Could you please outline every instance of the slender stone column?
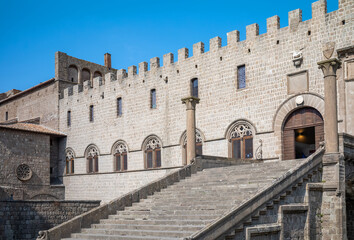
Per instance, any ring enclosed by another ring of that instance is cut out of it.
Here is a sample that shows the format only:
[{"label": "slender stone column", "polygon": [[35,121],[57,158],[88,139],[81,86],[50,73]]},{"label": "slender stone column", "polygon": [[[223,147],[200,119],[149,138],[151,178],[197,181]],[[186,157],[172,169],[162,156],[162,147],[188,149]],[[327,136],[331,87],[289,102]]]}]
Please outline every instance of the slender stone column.
[{"label": "slender stone column", "polygon": [[318,61],[319,68],[322,69],[324,76],[325,113],[324,123],[325,143],[326,151],[322,159],[323,167],[323,173],[322,177],[323,185],[323,189],[321,209],[322,216],[321,221],[321,231],[322,239],[333,239],[337,240],[346,239],[346,221],[344,176],[343,174],[345,171],[343,158],[339,152],[338,143],[338,126],[337,99],[336,76],[336,70],[341,67],[341,62],[337,58],[333,58],[319,62]]},{"label": "slender stone column", "polygon": [[325,135],[325,139],[326,153],[334,153],[338,152],[338,126],[337,99],[336,76],[336,72],[338,68],[340,68],[341,63],[337,58],[333,58],[319,62],[318,61],[319,68],[323,71],[324,77],[324,87],[325,109],[324,129]]},{"label": "slender stone column", "polygon": [[184,162],[185,165],[190,164],[192,160],[196,157],[196,139],[195,135],[196,133],[196,129],[195,110],[196,104],[198,104],[200,99],[195,97],[188,97],[182,99],[182,103],[186,104],[187,118],[187,155],[186,162]]}]

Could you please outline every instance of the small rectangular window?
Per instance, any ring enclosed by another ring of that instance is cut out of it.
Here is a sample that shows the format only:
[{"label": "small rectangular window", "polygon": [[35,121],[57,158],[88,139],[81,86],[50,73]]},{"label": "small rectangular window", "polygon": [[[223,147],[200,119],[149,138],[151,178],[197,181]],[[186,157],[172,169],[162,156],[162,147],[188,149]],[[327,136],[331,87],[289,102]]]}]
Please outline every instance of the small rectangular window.
[{"label": "small rectangular window", "polygon": [[242,89],[246,87],[246,80],[245,69],[245,65],[241,65],[243,66],[238,66],[237,71],[237,87],[238,89]]},{"label": "small rectangular window", "polygon": [[156,107],[156,90],[154,89],[152,89],[150,93],[151,103],[151,108],[155,109]]},{"label": "small rectangular window", "polygon": [[90,107],[90,111],[89,116],[90,122],[93,122],[94,120],[94,107],[92,104]]},{"label": "small rectangular window", "polygon": [[5,115],[5,121],[8,121],[8,112],[6,112]]},{"label": "small rectangular window", "polygon": [[192,79],[191,84],[191,95],[194,97],[198,98],[198,79]]},{"label": "small rectangular window", "polygon": [[117,101],[117,116],[121,116],[122,114],[122,98],[118,98]]},{"label": "small rectangular window", "polygon": [[70,127],[71,125],[71,111],[68,111],[67,114],[67,126]]}]

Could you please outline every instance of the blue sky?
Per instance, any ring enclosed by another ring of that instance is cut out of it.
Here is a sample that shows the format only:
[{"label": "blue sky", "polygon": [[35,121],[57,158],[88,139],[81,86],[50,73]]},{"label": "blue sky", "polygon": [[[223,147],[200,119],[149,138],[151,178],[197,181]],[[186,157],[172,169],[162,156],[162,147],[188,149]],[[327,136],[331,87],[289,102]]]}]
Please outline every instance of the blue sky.
[{"label": "blue sky", "polygon": [[[240,30],[241,40],[245,38],[245,26],[257,22],[260,26],[260,35],[266,31],[266,18],[276,15],[280,16],[281,27],[288,26],[288,12],[298,8],[302,9],[304,21],[311,18],[311,0],[290,0],[218,1],[213,0],[193,1],[176,0],[172,1],[89,1],[45,0],[41,1],[33,0],[0,0],[0,93],[5,92],[13,88],[23,90],[54,77],[54,55],[56,51],[65,52],[69,55],[103,65],[103,55],[107,52],[112,53],[112,67],[119,69],[128,67],[157,56],[162,60],[162,56],[167,53],[172,52],[177,60],[177,50],[186,46],[191,51],[193,43],[201,41],[205,43],[206,50],[208,50],[209,39],[218,36],[222,38],[223,45],[226,45],[226,33],[235,30]],[[338,8],[338,0],[328,0],[328,13]]]}]

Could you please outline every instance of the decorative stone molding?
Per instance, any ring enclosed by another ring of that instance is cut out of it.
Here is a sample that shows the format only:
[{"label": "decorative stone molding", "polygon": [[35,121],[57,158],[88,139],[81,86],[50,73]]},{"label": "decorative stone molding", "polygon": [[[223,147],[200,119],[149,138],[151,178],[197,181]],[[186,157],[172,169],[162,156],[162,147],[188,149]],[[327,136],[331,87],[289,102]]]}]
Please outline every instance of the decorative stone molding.
[{"label": "decorative stone molding", "polygon": [[70,148],[67,148],[65,151],[66,155],[66,159],[75,159],[75,155],[74,151]]},{"label": "decorative stone molding", "polygon": [[144,151],[150,148],[151,149],[162,148],[163,146],[161,139],[155,135],[150,135],[143,141],[142,146],[142,148],[140,148]]},{"label": "decorative stone molding", "polygon": [[241,138],[245,136],[250,136],[255,135],[256,131],[252,124],[245,120],[237,120],[229,126],[227,131],[226,134],[226,139],[227,137],[228,141],[231,141],[232,138]]},{"label": "decorative stone molding", "polygon": [[149,140],[145,147],[145,150],[149,149],[153,149],[153,150],[157,148],[161,148],[161,144],[159,140],[155,138],[153,138]]},{"label": "decorative stone molding", "polygon": [[119,141],[115,142],[112,148],[112,149],[111,153],[114,154],[119,153],[128,152],[128,148],[126,143],[123,141],[121,140],[117,140]]},{"label": "decorative stone molding", "polygon": [[85,154],[85,158],[90,157],[99,156],[99,154],[100,156],[99,151],[96,145],[90,144],[92,145],[89,145],[86,149]]},{"label": "decorative stone molding", "polygon": [[31,179],[33,173],[32,172],[31,168],[26,164],[20,164],[16,169],[16,174],[18,179],[22,181],[27,181]]},{"label": "decorative stone molding", "polygon": [[257,160],[262,160],[262,158],[263,150],[262,152],[263,141],[261,138],[259,141],[259,145],[256,150],[256,154],[255,155]]}]

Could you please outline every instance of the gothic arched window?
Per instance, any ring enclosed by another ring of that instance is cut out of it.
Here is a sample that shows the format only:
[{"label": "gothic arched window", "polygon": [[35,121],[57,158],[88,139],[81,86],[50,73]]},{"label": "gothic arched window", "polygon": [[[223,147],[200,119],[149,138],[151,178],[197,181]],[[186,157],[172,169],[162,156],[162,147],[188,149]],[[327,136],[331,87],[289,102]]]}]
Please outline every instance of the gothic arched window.
[{"label": "gothic arched window", "polygon": [[146,144],[144,145],[145,157],[145,168],[149,169],[150,168],[157,168],[161,167],[161,149],[162,145],[160,141],[157,137],[149,137],[145,142]]},{"label": "gothic arched window", "polygon": [[94,173],[99,171],[99,167],[98,162],[99,158],[99,154],[98,150],[96,146],[91,146],[87,149],[86,153],[87,165],[87,173]]},{"label": "gothic arched window", "polygon": [[241,122],[237,122],[230,127],[228,132],[229,148],[229,157],[231,157],[237,159],[251,159],[254,157],[253,154],[253,138],[254,130],[252,126],[248,123],[244,121],[239,121]]},{"label": "gothic arched window", "polygon": [[128,162],[127,163],[128,158],[127,153],[127,147],[125,143],[120,141],[114,145],[113,153],[114,155],[114,170],[117,171],[125,171],[129,168],[127,168]]},{"label": "gothic arched window", "polygon": [[73,174],[74,172],[74,162],[75,156],[73,150],[69,149],[67,150],[66,151],[66,174]]}]

